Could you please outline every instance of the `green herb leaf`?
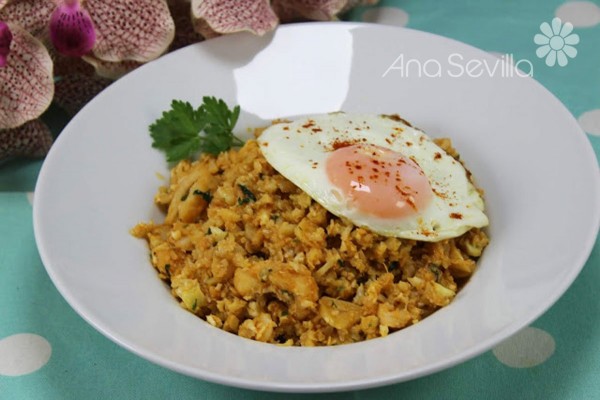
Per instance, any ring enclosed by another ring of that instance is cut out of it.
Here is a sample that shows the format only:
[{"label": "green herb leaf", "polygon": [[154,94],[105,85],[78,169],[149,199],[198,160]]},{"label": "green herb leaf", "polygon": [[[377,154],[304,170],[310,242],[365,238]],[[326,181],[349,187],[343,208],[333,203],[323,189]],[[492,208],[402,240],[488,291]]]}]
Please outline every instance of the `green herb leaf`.
[{"label": "green herb leaf", "polygon": [[171,104],[171,109],[162,113],[162,117],[154,122],[149,128],[151,137],[153,138],[153,147],[160,149],[166,152],[168,162],[176,161],[192,156],[198,149],[200,142],[199,133],[206,125],[204,112],[201,108],[194,110],[190,103],[177,100],[173,100]]},{"label": "green herb leaf", "polygon": [[189,102],[177,100],[172,101],[170,110],[163,112],[161,118],[155,121],[149,128],[153,142],[152,146],[166,152],[168,162],[175,162],[191,157],[199,152],[208,153],[216,155],[235,146],[243,145],[243,141],[233,135],[233,130],[238,119],[241,107],[235,106],[231,111],[223,100],[214,97],[204,96],[202,105],[198,109],[194,109]]},{"label": "green herb leaf", "polygon": [[436,282],[439,282],[442,275],[442,271],[440,270],[439,266],[434,264],[430,264],[428,267],[428,268],[435,276],[435,277]]},{"label": "green herb leaf", "polygon": [[242,145],[243,141],[233,135],[233,130],[238,119],[240,111],[240,106],[235,106],[233,110],[230,110],[225,102],[221,99],[217,99],[214,97],[204,96],[202,108],[206,117],[206,124],[204,128],[205,135],[201,151],[206,153],[215,154],[215,155],[236,145]]},{"label": "green herb leaf", "polygon": [[207,116],[208,126],[207,128],[212,130],[217,128],[224,131],[232,131],[239,117],[240,109],[239,105],[234,107],[233,111],[229,110],[227,104],[221,99],[217,99],[214,97],[205,96],[203,99],[203,107]]},{"label": "green herb leaf", "polygon": [[198,195],[202,197],[207,203],[210,203],[213,197],[212,196],[210,192],[211,191],[205,192],[198,190],[194,190],[193,193],[194,195]]},{"label": "green herb leaf", "polygon": [[256,198],[253,192],[248,189],[245,185],[239,184],[238,185],[238,186],[241,190],[244,196],[243,198],[238,198],[238,204],[241,205],[249,203],[251,201],[256,201]]}]

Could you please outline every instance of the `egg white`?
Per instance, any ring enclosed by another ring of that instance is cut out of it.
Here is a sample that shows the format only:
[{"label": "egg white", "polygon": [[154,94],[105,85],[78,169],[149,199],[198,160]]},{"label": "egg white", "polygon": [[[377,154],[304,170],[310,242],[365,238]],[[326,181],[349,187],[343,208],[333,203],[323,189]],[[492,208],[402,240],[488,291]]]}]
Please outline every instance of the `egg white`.
[{"label": "egg white", "polygon": [[[265,130],[258,139],[261,151],[269,163],[280,173],[300,188],[331,213],[339,217],[347,218],[355,224],[382,235],[432,242],[459,236],[474,227],[488,226],[488,219],[484,213],[484,202],[478,191],[471,182],[462,164],[450,156],[419,129],[412,127],[399,117],[368,114],[348,114],[339,112],[308,117],[291,122],[275,124]],[[359,142],[386,147],[413,159],[421,168],[427,177],[434,192],[434,196],[428,206],[413,216],[394,219],[381,218],[362,212],[351,205],[348,198],[330,182],[325,169],[327,156],[334,150],[334,142]]]}]

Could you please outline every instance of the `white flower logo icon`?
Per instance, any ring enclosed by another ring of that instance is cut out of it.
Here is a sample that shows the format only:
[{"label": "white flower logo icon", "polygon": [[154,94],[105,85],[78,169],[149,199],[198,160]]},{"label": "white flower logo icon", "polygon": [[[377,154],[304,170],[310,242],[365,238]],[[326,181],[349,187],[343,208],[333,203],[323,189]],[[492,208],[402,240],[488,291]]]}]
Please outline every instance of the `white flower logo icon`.
[{"label": "white flower logo icon", "polygon": [[537,33],[534,37],[534,43],[540,46],[536,51],[536,55],[540,58],[545,58],[546,65],[552,67],[558,62],[558,66],[565,67],[568,63],[568,58],[575,58],[577,55],[577,51],[574,45],[578,44],[580,40],[579,36],[573,32],[573,25],[568,22],[562,24],[561,18],[553,18],[551,25],[545,22],[540,25],[540,30],[542,34]]}]

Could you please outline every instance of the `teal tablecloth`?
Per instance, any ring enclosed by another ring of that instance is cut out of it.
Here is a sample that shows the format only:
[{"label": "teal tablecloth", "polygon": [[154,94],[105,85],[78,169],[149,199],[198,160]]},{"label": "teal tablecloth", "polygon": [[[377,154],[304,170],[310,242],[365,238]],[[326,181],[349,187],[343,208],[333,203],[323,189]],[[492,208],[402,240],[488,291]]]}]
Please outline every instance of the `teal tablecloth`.
[{"label": "teal tablecloth", "polygon": [[[54,288],[40,261],[34,240],[32,226],[32,193],[41,161],[17,161],[0,165],[0,399],[80,399],[105,398],[176,399],[257,399],[310,397],[262,393],[226,387],[190,378],[152,364],[126,351],[99,334],[73,311]],[[348,18],[409,27],[451,37],[491,52],[513,55],[515,60],[528,59],[534,67],[534,77],[558,97],[581,123],[598,157],[600,153],[600,1],[531,0],[527,1],[499,0],[390,0],[381,2],[377,8],[355,9]],[[600,399],[600,297],[597,292],[600,279],[600,244],[597,240],[591,256],[577,280],[562,298],[545,314],[531,325],[493,350],[458,366],[427,377],[395,385],[350,393],[322,395],[322,398],[386,399],[390,398],[445,399],[465,398],[538,399]],[[562,48],[559,38],[549,44],[568,54],[568,65],[548,67],[546,57],[538,59],[534,37],[543,22],[550,22],[557,16],[572,23],[580,41],[574,45],[578,54]]]}]

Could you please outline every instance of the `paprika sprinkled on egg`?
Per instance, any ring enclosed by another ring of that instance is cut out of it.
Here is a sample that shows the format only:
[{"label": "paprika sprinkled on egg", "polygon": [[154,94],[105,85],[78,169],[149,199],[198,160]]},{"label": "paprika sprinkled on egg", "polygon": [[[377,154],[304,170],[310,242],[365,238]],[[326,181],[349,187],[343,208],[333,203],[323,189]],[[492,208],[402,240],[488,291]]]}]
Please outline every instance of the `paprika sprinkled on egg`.
[{"label": "paprika sprinkled on egg", "polygon": [[[398,116],[368,115],[354,115],[338,112],[332,114],[318,115],[283,124],[276,124],[266,129],[261,136],[261,150],[270,165],[334,215],[347,218],[357,225],[383,235],[426,241],[436,241],[459,236],[471,228],[487,226],[488,220],[483,211],[484,203],[479,193],[470,181],[468,172],[424,133]],[[293,129],[298,133],[292,137],[283,133]]]}]

